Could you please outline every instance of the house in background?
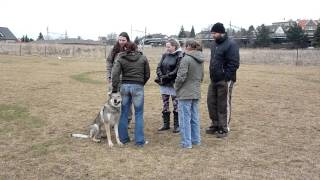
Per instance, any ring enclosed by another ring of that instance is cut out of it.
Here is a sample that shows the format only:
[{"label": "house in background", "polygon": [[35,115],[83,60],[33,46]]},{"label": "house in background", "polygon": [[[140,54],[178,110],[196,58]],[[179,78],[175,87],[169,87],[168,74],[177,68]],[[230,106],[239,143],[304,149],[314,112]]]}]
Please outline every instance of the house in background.
[{"label": "house in background", "polygon": [[319,21],[318,20],[314,20],[310,19],[311,20],[297,20],[298,25],[303,29],[308,36],[309,37],[313,37],[315,32],[317,28],[317,26],[319,23]]},{"label": "house in background", "polygon": [[269,30],[269,35],[272,40],[273,43],[282,43],[286,42],[287,37],[286,33],[289,28],[285,26],[281,25],[283,26],[276,24],[277,25],[272,24],[274,25],[266,26]]},{"label": "house in background", "polygon": [[0,27],[0,42],[7,42],[9,43],[14,42],[12,43],[17,42],[17,39],[13,33],[6,27]]}]

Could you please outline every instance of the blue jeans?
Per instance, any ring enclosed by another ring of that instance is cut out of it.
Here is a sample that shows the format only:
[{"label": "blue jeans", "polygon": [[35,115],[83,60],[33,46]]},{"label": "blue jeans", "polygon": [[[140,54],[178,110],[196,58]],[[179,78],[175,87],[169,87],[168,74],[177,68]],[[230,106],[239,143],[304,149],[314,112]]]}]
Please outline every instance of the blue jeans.
[{"label": "blue jeans", "polygon": [[181,140],[181,147],[184,148],[192,148],[192,144],[198,145],[201,143],[200,130],[199,106],[199,100],[197,99],[190,99],[184,100],[178,100],[179,121]]},{"label": "blue jeans", "polygon": [[119,131],[119,137],[121,142],[125,144],[126,143],[130,142],[130,139],[128,133],[128,117],[131,105],[133,104],[135,111],[135,131],[134,129],[135,143],[137,145],[143,145],[145,144],[144,133],[144,120],[143,116],[144,110],[144,87],[143,85],[135,84],[122,84],[120,90],[122,98],[122,102],[120,120],[118,129]]}]

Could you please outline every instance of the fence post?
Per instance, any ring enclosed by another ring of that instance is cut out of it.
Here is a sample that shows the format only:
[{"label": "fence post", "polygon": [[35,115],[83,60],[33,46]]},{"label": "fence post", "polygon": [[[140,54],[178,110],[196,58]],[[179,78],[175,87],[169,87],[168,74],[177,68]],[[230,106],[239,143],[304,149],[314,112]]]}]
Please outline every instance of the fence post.
[{"label": "fence post", "polygon": [[107,44],[105,44],[104,48],[105,46],[105,59],[107,59]]},{"label": "fence post", "polygon": [[45,46],[45,58],[47,55],[47,46]]},{"label": "fence post", "polygon": [[22,48],[22,44],[20,43],[19,55],[21,56],[22,54],[21,55]]}]

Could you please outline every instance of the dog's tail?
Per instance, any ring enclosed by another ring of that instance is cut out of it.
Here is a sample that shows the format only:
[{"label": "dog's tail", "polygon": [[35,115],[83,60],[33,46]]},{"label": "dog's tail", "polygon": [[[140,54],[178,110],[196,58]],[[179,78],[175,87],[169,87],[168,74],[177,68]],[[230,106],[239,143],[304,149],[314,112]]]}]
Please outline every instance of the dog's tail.
[{"label": "dog's tail", "polygon": [[81,134],[77,133],[73,133],[72,132],[71,137],[81,138],[85,138],[83,139],[89,138],[89,135]]}]

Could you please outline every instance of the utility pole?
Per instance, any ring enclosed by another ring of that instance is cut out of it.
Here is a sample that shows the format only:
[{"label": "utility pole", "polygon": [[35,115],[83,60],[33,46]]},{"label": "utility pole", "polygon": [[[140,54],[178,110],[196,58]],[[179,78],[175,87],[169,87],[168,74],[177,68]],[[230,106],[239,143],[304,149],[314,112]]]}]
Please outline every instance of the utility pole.
[{"label": "utility pole", "polygon": [[65,30],[65,39],[68,39],[67,30]]},{"label": "utility pole", "polygon": [[143,44],[143,49],[144,47],[144,42],[146,38],[147,31],[147,27],[145,27],[145,32]]},{"label": "utility pole", "polygon": [[49,40],[49,30],[48,25],[46,29],[47,31],[47,40]]},{"label": "utility pole", "polygon": [[145,27],[145,36],[146,38],[147,31],[147,27]]},{"label": "utility pole", "polygon": [[132,23],[131,26],[131,30],[130,35],[131,39],[133,39],[132,34],[133,28],[132,27]]},{"label": "utility pole", "polygon": [[229,36],[232,36],[232,28],[231,30],[232,24],[231,26],[231,22],[230,20],[229,29]]}]

